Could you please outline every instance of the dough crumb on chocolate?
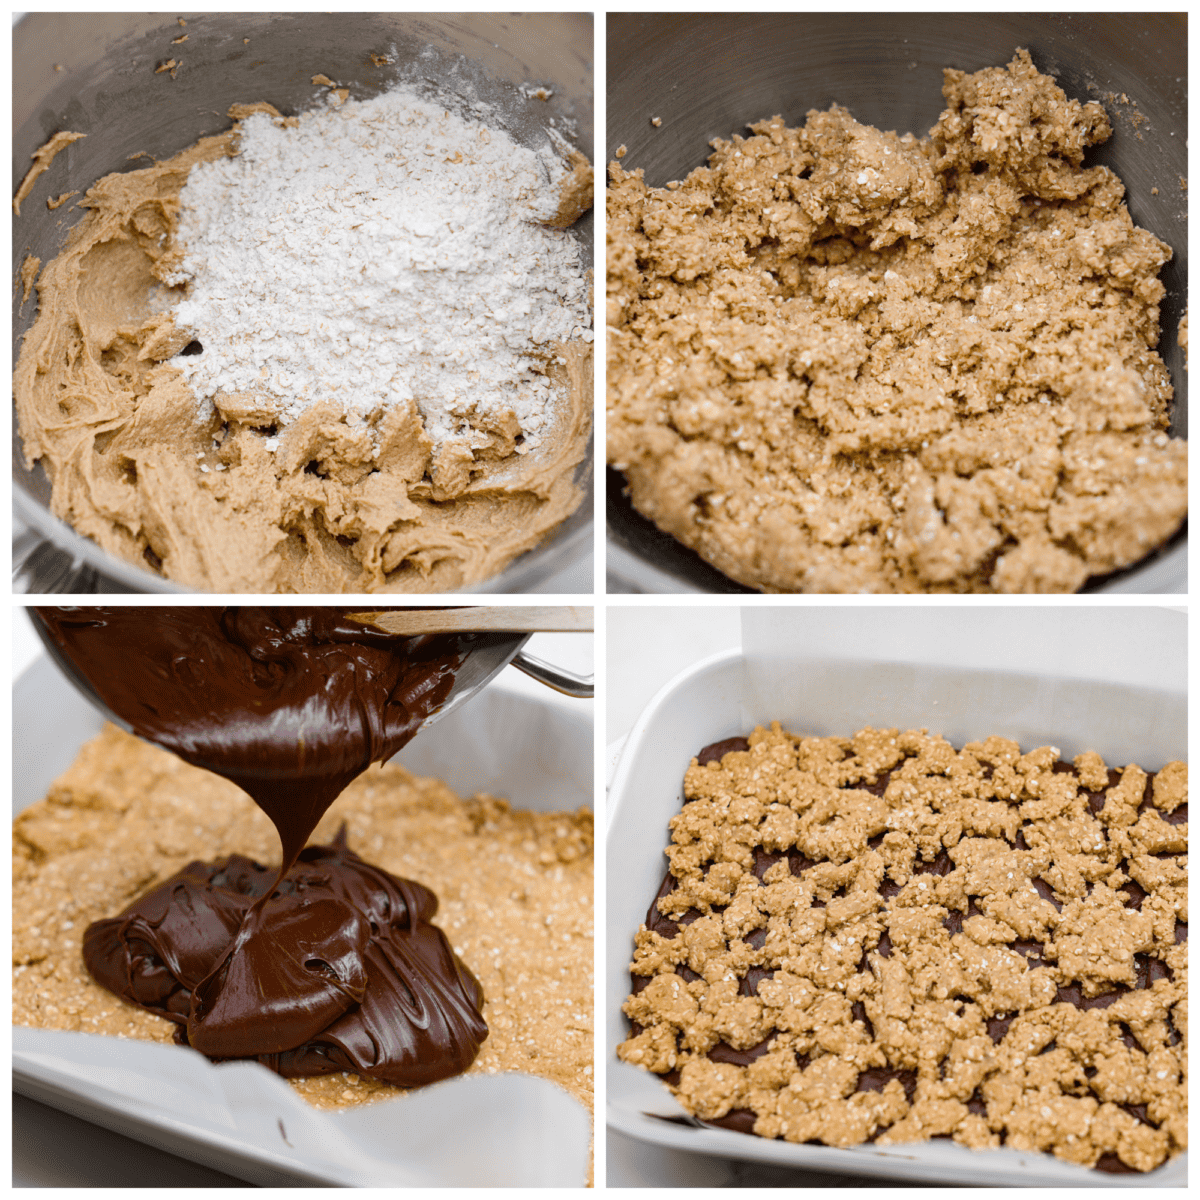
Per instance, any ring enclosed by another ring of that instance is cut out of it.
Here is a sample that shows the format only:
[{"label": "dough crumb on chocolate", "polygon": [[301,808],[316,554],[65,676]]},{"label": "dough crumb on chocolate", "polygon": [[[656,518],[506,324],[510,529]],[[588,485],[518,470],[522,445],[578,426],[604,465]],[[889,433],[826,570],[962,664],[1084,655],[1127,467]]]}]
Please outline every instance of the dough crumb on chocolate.
[{"label": "dough crumb on chocolate", "polygon": [[1103,106],[1072,100],[1020,50],[1006,68],[945,72],[945,111],[924,140],[863,125],[837,105],[792,129],[780,115],[749,125],[750,136],[715,141],[708,165],[661,190],[613,162],[608,197],[608,457],[626,476],[633,507],[732,579],[765,592],[884,593],[1075,592],[1094,577],[1134,564],[1172,537],[1186,516],[1187,443],[1168,434],[1173,385],[1157,349],[1163,284],[1156,278],[1172,249],[1131,221],[1121,181],[1108,167],[1083,167],[1084,152],[1112,134]]},{"label": "dough crumb on chocolate", "polygon": [[1187,1145],[1186,1100],[1186,764],[1173,761],[1151,776],[1135,765],[1112,770],[1093,752],[1066,764],[1055,746],[1029,751],[1001,736],[954,747],[924,731],[862,729],[851,738],[794,736],[775,725],[755,730],[740,749],[721,742],[701,753],[685,773],[683,810],[671,820],[670,871],[634,941],[633,991],[623,1007],[633,1027],[617,1056],[662,1075],[685,1108],[700,1119],[772,1139],[840,1146],[903,1143],[947,1136],[970,1147],[1036,1150],[1101,1170],[1150,1171]]}]

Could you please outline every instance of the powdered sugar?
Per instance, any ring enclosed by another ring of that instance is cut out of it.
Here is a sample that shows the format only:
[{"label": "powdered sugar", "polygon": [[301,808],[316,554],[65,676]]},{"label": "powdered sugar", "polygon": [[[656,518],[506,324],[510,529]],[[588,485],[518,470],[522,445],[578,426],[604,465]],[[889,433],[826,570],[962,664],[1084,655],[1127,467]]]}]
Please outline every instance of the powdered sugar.
[{"label": "powdered sugar", "polygon": [[434,441],[487,442],[479,427],[512,410],[528,445],[535,445],[557,397],[535,354],[555,342],[590,335],[586,283],[572,236],[537,224],[555,214],[564,167],[549,148],[538,154],[516,144],[506,133],[460,117],[405,91],[395,90],[368,101],[321,107],[287,129],[266,113],[245,118],[238,155],[194,166],[184,189],[178,239],[185,252],[180,270],[167,281],[192,285],[174,320],[202,344],[203,353],[173,358],[199,398],[244,392],[271,400],[283,425],[316,401],[332,399],[365,416],[389,404],[415,402]]}]

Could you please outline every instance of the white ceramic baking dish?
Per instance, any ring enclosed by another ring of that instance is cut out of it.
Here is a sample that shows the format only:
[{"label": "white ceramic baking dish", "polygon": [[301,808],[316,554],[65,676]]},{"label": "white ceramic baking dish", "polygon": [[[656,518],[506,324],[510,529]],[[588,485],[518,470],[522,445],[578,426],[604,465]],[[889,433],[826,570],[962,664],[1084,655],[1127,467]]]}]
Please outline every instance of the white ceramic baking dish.
[{"label": "white ceramic baking dish", "polygon": [[[20,1093],[140,1141],[262,1186],[583,1186],[587,1173],[590,1120],[585,1108],[563,1090],[537,1077],[514,1075],[460,1077],[394,1100],[343,1112],[320,1112],[299,1099],[283,1080],[256,1064],[232,1063],[215,1066],[191,1049],[72,1033],[13,1027],[13,1088]],[[461,794],[485,791],[510,798],[515,806],[553,812],[592,806],[592,721],[572,702],[549,692],[536,700],[500,679],[466,705],[427,729],[398,758],[415,773],[440,777]],[[37,660],[15,684],[13,698],[13,815],[45,795],[52,780],[70,765],[83,742],[101,730],[101,718],[45,658]]]},{"label": "white ceramic baking dish", "polygon": [[[1136,761],[1150,771],[1175,758],[1187,758],[1185,694],[1072,680],[1062,675],[1035,675],[835,658],[813,658],[804,673],[774,682],[789,685],[770,698],[760,658],[754,675],[742,653],[734,649],[703,659],[668,683],[643,711],[625,742],[609,794],[604,1008],[608,1127],[645,1142],[708,1155],[863,1176],[964,1185],[1098,1187],[1186,1186],[1186,1154],[1149,1174],[1108,1174],[1075,1166],[1046,1155],[1004,1149],[978,1152],[949,1141],[840,1148],[772,1141],[692,1122],[658,1077],[617,1060],[614,1047],[629,1035],[621,1006],[628,993],[633,938],[665,874],[668,821],[682,806],[682,777],[691,758],[704,746],[779,719],[790,731],[844,735],[866,725],[930,728],[955,744],[996,733],[1016,738],[1026,749],[1052,742],[1068,757],[1094,747],[1112,763]],[[786,689],[786,713],[779,700]]]}]

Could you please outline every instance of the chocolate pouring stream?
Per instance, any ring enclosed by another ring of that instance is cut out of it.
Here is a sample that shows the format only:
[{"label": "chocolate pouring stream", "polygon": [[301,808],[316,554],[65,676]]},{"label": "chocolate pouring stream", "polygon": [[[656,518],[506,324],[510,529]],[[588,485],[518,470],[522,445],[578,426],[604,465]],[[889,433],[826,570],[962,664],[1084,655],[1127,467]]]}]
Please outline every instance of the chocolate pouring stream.
[{"label": "chocolate pouring stream", "polygon": [[438,906],[432,891],[368,865],[347,847],[344,828],[331,845],[304,847],[319,820],[344,788],[370,765],[393,756],[447,699],[473,635],[401,637],[349,621],[342,610],[316,607],[238,608],[37,608],[56,645],[77,666],[105,703],[139,735],[237,784],[270,817],[280,835],[282,858],[277,872],[236,854],[213,864],[194,862],[141,897],[115,918],[94,922],[84,934],[84,956],[93,977],[118,996],[176,1024],[175,1039],[215,1059],[254,1058],[286,1077],[350,1071],[402,1087],[429,1083],[465,1071],[487,1035],[481,987],[431,920]]}]

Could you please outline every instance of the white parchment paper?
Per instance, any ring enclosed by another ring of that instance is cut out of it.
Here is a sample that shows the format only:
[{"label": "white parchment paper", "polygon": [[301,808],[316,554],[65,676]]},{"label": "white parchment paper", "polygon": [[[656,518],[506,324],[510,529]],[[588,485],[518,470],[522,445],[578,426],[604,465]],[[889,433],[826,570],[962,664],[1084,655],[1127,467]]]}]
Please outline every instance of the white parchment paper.
[{"label": "white parchment paper", "polygon": [[1150,771],[1186,754],[1187,615],[1163,609],[1125,606],[1086,609],[1027,605],[1016,607],[778,607],[743,609],[743,649],[746,677],[746,716],[752,725],[777,720],[792,732],[851,735],[864,726],[930,729],[957,744],[995,734],[1017,740],[1025,751],[1051,743],[1067,757],[1095,748],[1114,767],[1134,762]]}]

